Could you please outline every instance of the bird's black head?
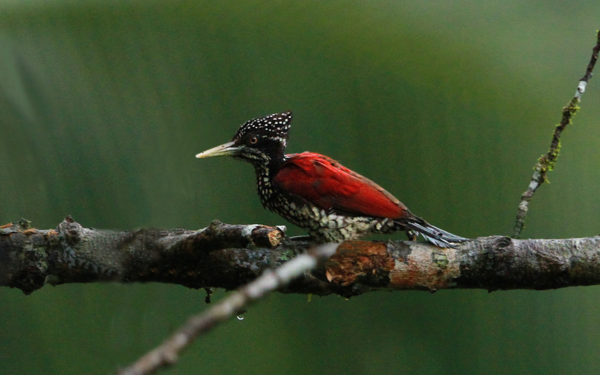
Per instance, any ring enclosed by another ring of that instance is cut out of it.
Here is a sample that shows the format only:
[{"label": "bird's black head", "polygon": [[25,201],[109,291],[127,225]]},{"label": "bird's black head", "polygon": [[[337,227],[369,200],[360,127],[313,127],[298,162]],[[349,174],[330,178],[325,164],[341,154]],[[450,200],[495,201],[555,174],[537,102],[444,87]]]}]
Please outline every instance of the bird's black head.
[{"label": "bird's black head", "polygon": [[196,155],[197,158],[201,158],[219,156],[233,156],[240,159],[254,163],[267,164],[271,162],[280,162],[283,158],[285,149],[287,145],[287,141],[292,118],[292,112],[287,112],[269,115],[261,118],[251,120],[241,125],[232,140],[232,141],[208,150]]}]

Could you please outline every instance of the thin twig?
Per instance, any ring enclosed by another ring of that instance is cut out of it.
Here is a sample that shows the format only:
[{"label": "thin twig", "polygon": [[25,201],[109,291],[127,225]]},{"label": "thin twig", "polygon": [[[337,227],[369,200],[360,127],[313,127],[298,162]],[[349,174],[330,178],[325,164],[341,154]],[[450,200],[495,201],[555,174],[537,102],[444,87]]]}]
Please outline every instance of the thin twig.
[{"label": "thin twig", "polygon": [[592,56],[587,68],[585,74],[580,81],[575,94],[566,107],[563,108],[561,122],[556,126],[548,153],[540,157],[537,163],[534,167],[534,172],[529,185],[526,191],[522,195],[517,214],[513,235],[514,238],[519,238],[523,228],[528,209],[528,205],[535,192],[543,183],[548,181],[547,177],[547,173],[553,170],[557,160],[560,150],[560,138],[561,134],[572,121],[572,119],[579,109],[578,105],[585,90],[587,83],[591,78],[594,67],[598,58],[598,54],[600,50],[600,31],[597,32],[597,43],[593,50]]},{"label": "thin twig", "polygon": [[243,311],[247,305],[263,297],[270,292],[287,285],[291,281],[305,272],[314,268],[321,262],[325,261],[336,252],[338,244],[325,244],[317,247],[307,253],[300,255],[284,264],[274,271],[268,271],[254,281],[248,284],[215,305],[203,313],[190,318],[185,325],[178,330],[162,344],[136,361],[133,365],[119,372],[120,375],[145,375],[155,373],[158,369],[175,364],[180,353],[186,348],[200,335],[207,332],[220,322],[227,320]]}]

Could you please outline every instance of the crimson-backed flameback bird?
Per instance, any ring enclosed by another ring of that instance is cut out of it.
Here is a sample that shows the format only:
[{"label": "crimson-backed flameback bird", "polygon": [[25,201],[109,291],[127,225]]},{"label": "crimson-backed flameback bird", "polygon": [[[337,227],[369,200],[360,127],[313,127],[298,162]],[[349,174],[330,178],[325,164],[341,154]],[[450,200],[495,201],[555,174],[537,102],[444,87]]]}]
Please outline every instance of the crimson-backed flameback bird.
[{"label": "crimson-backed flameback bird", "polygon": [[422,235],[426,240],[439,247],[452,247],[467,240],[431,225],[424,220],[412,214],[405,205],[377,184],[326,156],[310,152],[285,155],[292,116],[290,111],[251,120],[241,125],[231,142],[213,148],[196,155],[197,158],[229,156],[252,163],[256,172],[259,196],[264,207],[277,213],[295,225],[308,230],[311,237],[318,242],[338,242],[359,238],[370,234],[406,231],[411,239],[415,238],[415,232]]}]

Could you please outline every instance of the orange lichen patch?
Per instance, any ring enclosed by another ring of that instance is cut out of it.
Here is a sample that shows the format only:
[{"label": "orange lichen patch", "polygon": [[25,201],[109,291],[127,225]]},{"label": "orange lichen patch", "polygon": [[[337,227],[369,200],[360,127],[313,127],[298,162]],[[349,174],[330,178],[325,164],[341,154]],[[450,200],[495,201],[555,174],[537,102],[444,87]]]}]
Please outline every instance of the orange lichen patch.
[{"label": "orange lichen patch", "polygon": [[268,233],[268,237],[269,241],[272,246],[272,247],[276,247],[280,245],[284,237],[279,229],[274,229],[276,230],[273,230]]},{"label": "orange lichen patch", "polygon": [[0,229],[3,229],[8,228],[14,225],[12,224],[14,223],[8,223],[4,225],[2,225],[1,224]]},{"label": "orange lichen patch", "polygon": [[57,236],[58,234],[58,232],[57,232],[52,229],[51,229],[46,232],[46,236]]},{"label": "orange lichen patch", "polygon": [[385,243],[377,243],[362,241],[348,241],[341,244],[338,248],[336,254],[329,259],[326,264],[326,276],[328,281],[345,286],[352,284],[361,276],[378,274],[378,272],[386,274],[396,266],[394,260],[388,253]]},{"label": "orange lichen patch", "polygon": [[456,258],[456,249],[451,249],[433,248],[429,245],[411,245],[411,252],[406,259],[397,259],[393,270],[389,272],[390,282],[390,287],[396,289],[427,289],[433,291],[450,287],[452,280],[460,276],[459,264]]},{"label": "orange lichen patch", "polygon": [[23,234],[28,235],[36,234],[38,231],[37,229],[33,228],[32,229],[28,229],[24,231],[23,230]]}]

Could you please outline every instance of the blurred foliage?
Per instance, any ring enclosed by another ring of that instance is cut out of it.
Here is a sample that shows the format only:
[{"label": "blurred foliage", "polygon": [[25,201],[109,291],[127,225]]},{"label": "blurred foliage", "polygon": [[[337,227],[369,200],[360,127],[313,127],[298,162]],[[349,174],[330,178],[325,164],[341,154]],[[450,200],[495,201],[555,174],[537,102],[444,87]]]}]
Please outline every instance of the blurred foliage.
[{"label": "blurred foliage", "polygon": [[[215,218],[232,223],[288,224],[260,207],[251,166],[228,159],[196,160],[194,154],[229,140],[239,124],[251,118],[290,109],[295,112],[289,152],[309,150],[327,154],[386,187],[417,214],[451,232],[470,237],[510,233],[520,195],[526,188],[536,159],[547,150],[551,134],[588,63],[600,13],[596,1],[368,1],[173,1],[5,0],[0,2],[0,217],[2,223],[25,217],[41,228],[53,227],[69,214],[84,225],[101,228],[176,227],[201,228]],[[306,296],[275,295],[249,310],[245,320],[227,323],[193,346],[169,374],[343,373],[348,374],[414,373],[431,374],[590,373],[600,366],[599,288],[589,287],[552,291],[401,293],[373,293],[346,301],[338,297],[318,298],[307,304]],[[157,343],[193,313],[203,309],[204,292],[168,285],[92,285],[47,287],[27,297],[15,290],[0,289],[0,374],[105,374],[129,362]],[[563,148],[555,172],[535,196],[523,236],[555,238],[598,234],[600,135],[600,83],[592,79],[574,124],[563,136]],[[291,235],[302,232],[288,225]]]}]

